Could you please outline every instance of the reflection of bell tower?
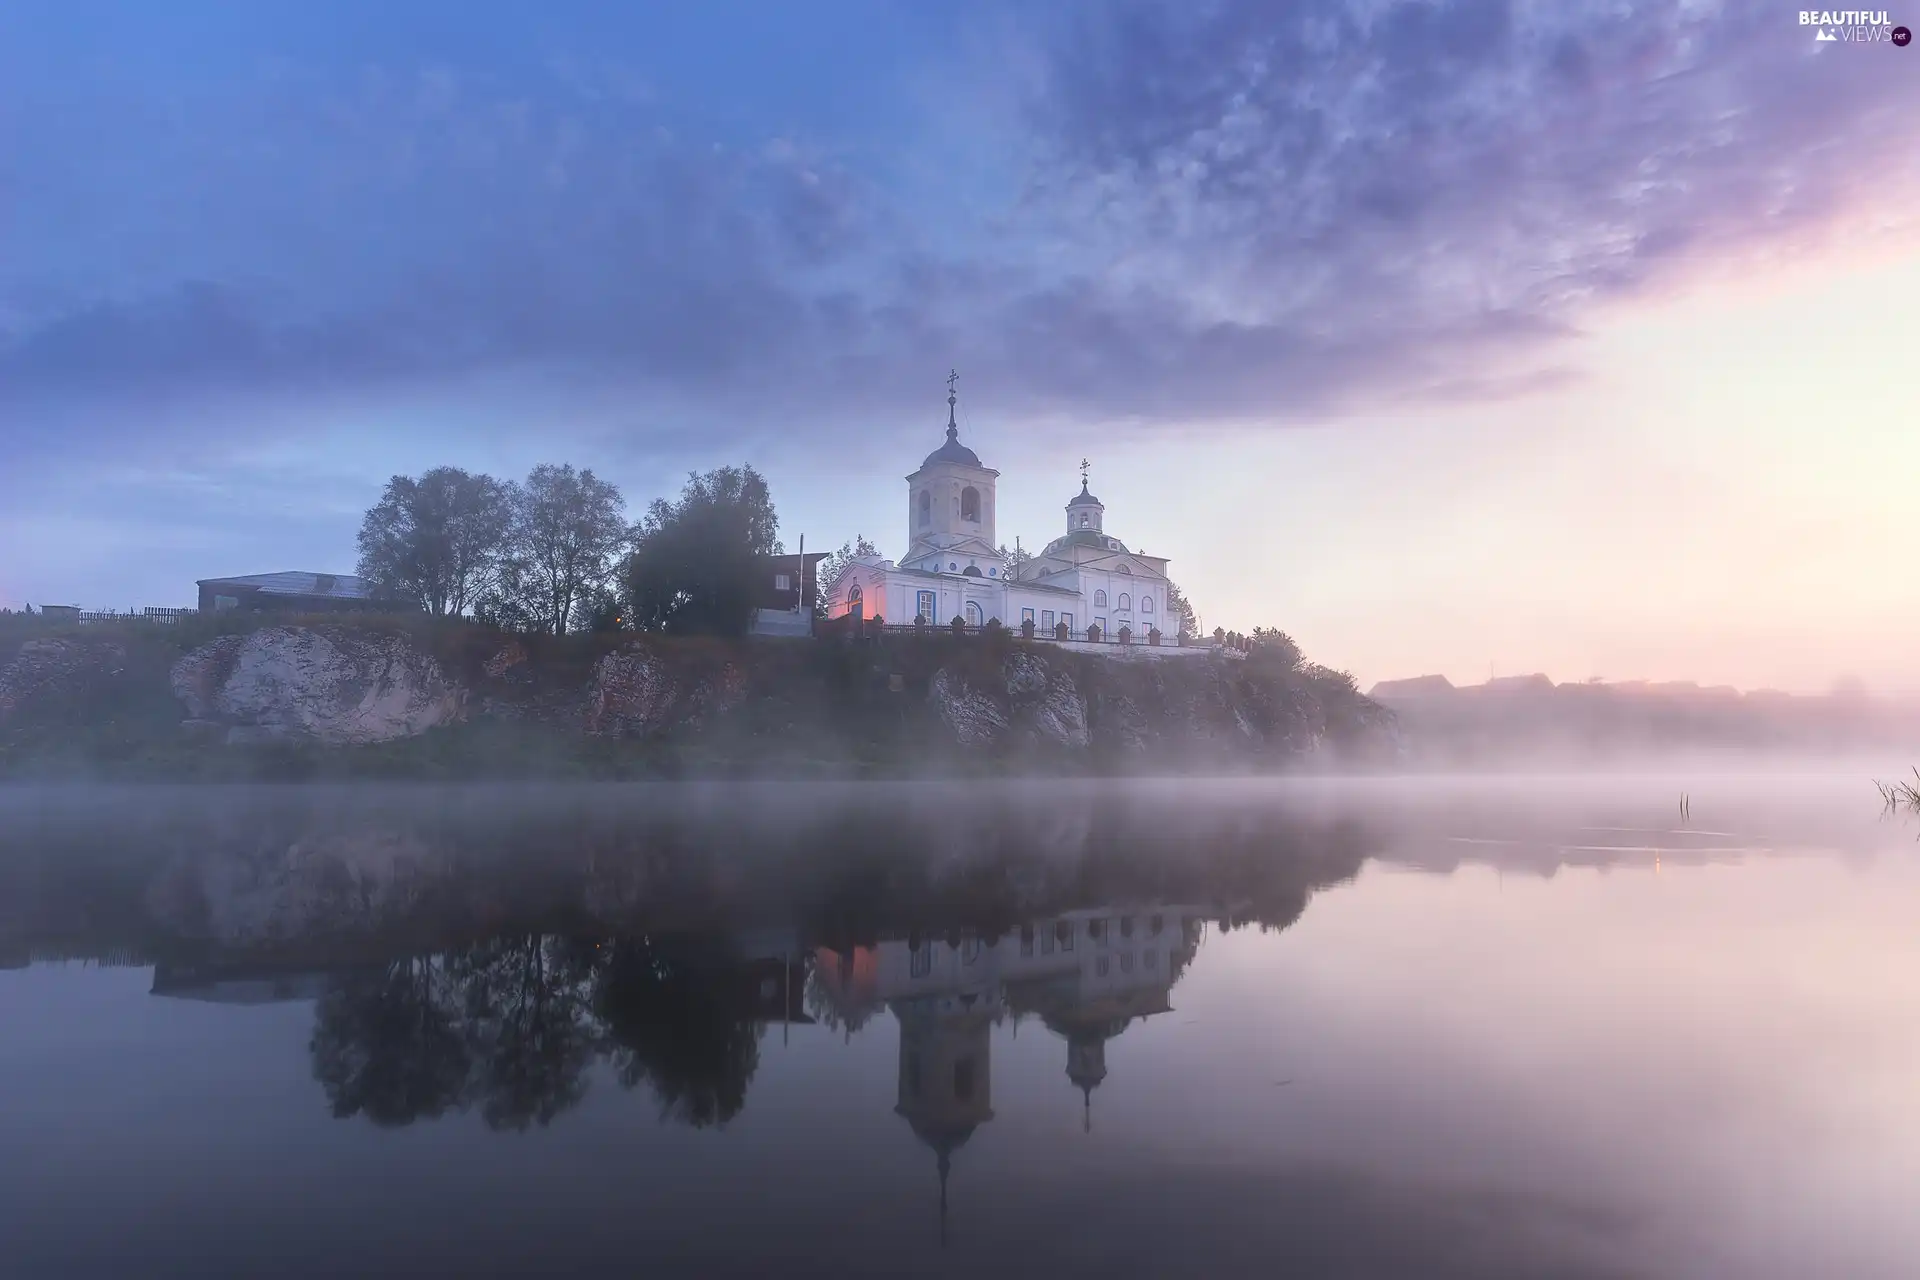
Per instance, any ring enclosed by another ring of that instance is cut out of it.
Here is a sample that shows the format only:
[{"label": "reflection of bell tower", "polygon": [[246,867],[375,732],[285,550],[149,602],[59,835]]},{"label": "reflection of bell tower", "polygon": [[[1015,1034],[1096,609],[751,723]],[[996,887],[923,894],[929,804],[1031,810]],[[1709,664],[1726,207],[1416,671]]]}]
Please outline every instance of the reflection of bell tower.
[{"label": "reflection of bell tower", "polygon": [[1091,1093],[1106,1077],[1105,1051],[1106,1037],[1095,1032],[1078,1031],[1072,1034],[1068,1042],[1068,1078],[1083,1094],[1083,1132],[1091,1132]]},{"label": "reflection of bell tower", "polygon": [[926,997],[893,1001],[891,1005],[901,1025],[897,1113],[907,1120],[914,1133],[936,1153],[940,1188],[940,1226],[945,1243],[947,1183],[952,1154],[968,1140],[977,1126],[993,1118],[990,1097],[990,1049],[993,1005],[967,997]]}]

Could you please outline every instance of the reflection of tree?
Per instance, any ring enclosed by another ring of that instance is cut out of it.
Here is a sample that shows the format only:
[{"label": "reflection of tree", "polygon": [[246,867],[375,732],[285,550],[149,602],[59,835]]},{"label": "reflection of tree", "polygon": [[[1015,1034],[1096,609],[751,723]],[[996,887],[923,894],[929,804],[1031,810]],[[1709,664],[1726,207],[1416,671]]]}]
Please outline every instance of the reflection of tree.
[{"label": "reflection of tree", "polygon": [[611,1058],[626,1088],[649,1082],[661,1103],[661,1113],[696,1127],[725,1124],[739,1112],[758,1063],[759,1025],[737,1012],[728,982],[729,970],[721,957],[662,946],[649,937],[629,937],[616,941],[599,974],[593,1004],[603,1026]]},{"label": "reflection of tree", "polygon": [[351,975],[319,1001],[310,1049],[315,1077],[323,1086],[336,1118],[363,1115],[382,1127],[405,1125],[419,1118],[433,1118],[463,1105],[470,1063],[448,974],[432,957],[415,957],[394,962],[381,971]]},{"label": "reflection of tree", "polygon": [[523,1129],[534,1123],[543,1126],[580,1101],[587,1089],[586,1073],[595,1056],[596,1038],[587,1003],[592,949],[541,933],[497,939],[466,951],[456,962],[464,990],[468,1038],[475,1064],[474,1095],[490,1128]]}]

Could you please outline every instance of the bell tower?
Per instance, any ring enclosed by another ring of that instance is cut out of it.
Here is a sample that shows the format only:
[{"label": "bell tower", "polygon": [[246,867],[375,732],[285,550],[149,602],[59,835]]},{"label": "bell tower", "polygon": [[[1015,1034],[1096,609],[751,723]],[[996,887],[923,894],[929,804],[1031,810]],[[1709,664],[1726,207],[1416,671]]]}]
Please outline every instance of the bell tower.
[{"label": "bell tower", "polygon": [[958,372],[949,375],[949,415],[945,443],[925,458],[920,469],[908,476],[908,553],[902,564],[913,565],[937,552],[966,548],[974,555],[993,554],[998,545],[996,537],[997,471],[984,466],[973,451],[960,443],[956,417]]}]

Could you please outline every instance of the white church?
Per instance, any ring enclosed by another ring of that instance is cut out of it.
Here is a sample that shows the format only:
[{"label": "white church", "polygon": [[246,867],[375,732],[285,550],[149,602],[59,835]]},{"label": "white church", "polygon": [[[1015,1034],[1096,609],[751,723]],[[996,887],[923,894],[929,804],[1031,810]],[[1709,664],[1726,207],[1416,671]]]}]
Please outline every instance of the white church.
[{"label": "white church", "polygon": [[1154,630],[1165,632],[1164,644],[1177,644],[1178,619],[1168,617],[1168,559],[1136,553],[1104,529],[1104,505],[1089,490],[1083,473],[1082,490],[1066,504],[1066,531],[1016,570],[1000,553],[995,524],[999,472],[984,465],[974,451],[960,443],[951,377],[946,440],[908,477],[907,553],[896,562],[875,555],[857,559],[827,588],[829,617],[883,618],[887,623],[949,626],[956,617],[972,628],[996,621],[1014,630],[1031,621],[1039,635],[1052,638],[1062,626],[1074,641],[1129,639],[1145,645]]}]

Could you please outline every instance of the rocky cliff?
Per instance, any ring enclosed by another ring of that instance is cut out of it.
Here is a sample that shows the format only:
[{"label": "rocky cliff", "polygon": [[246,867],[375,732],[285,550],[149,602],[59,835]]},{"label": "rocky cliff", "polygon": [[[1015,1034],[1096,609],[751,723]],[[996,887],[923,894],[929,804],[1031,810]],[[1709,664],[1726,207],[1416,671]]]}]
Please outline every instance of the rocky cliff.
[{"label": "rocky cliff", "polygon": [[35,776],[71,769],[181,777],[327,774],[388,776],[774,774],[884,776],[1022,769],[1065,772],[1278,769],[1313,761],[1348,764],[1391,757],[1392,718],[1336,673],[1200,655],[1108,657],[1005,636],[890,637],[877,642],[682,640],[621,634],[524,638],[473,626],[358,622],[267,625],[223,635],[165,628],[85,628],[16,640],[0,669],[0,774]]}]

